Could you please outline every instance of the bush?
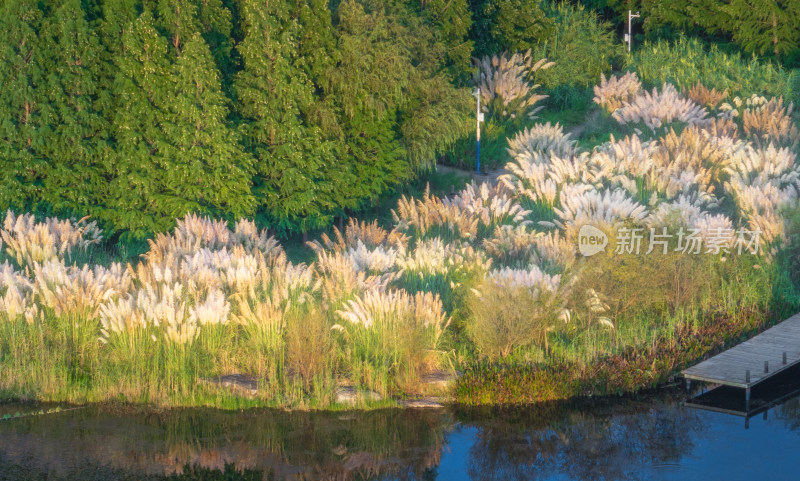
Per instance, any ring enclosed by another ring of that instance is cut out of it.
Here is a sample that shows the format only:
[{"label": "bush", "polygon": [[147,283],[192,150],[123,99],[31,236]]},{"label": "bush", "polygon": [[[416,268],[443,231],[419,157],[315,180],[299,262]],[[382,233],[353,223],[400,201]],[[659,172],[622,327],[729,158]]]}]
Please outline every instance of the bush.
[{"label": "bush", "polygon": [[301,316],[296,316],[288,322],[286,336],[286,352],[287,366],[290,372],[300,377],[306,389],[315,377],[324,374],[326,370],[331,368],[333,357],[332,353],[333,345],[329,322],[324,312],[315,309]]},{"label": "bush", "polygon": [[[536,282],[532,285],[516,282],[511,278],[503,276],[487,280],[468,301],[472,319],[467,328],[468,335],[482,355],[492,360],[508,357],[515,349],[531,347],[536,345],[547,348],[547,333],[554,325],[561,311],[561,298],[555,290],[546,286],[547,282]],[[535,270],[541,276],[541,271]]]},{"label": "bush", "polygon": [[616,41],[610,24],[599,19],[596,13],[580,5],[576,6],[564,2],[549,6],[548,15],[553,19],[555,26],[550,36],[534,48],[534,58],[545,58],[555,62],[555,66],[547,71],[539,72],[536,77],[537,82],[549,90],[564,85],[578,86],[587,88],[593,86],[600,78],[601,73],[608,74],[614,65],[619,63],[623,54],[623,46]]},{"label": "bush", "polygon": [[721,52],[716,45],[707,45],[695,38],[681,37],[673,42],[662,40],[655,42],[645,42],[628,60],[628,68],[637,71],[641,80],[649,87],[659,87],[668,81],[683,91],[688,91],[699,81],[709,89],[715,88],[719,91],[727,90],[731,98],[737,96],[744,98],[753,95],[783,96],[787,101],[798,101],[800,92],[795,85],[797,74],[793,74],[769,62],[763,62],[754,57],[747,59],[738,54],[728,54]]}]

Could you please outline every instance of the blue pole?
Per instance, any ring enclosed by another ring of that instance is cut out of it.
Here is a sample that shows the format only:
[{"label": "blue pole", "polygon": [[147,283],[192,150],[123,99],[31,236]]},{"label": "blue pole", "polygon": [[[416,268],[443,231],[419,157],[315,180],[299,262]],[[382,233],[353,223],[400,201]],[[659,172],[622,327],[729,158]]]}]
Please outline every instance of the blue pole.
[{"label": "blue pole", "polygon": [[480,171],[480,141],[478,137],[477,144],[477,164],[476,171],[479,175]]},{"label": "blue pole", "polygon": [[480,175],[480,125],[482,116],[480,106],[480,88],[477,88],[474,94],[476,97],[476,139],[477,155],[476,172]]}]

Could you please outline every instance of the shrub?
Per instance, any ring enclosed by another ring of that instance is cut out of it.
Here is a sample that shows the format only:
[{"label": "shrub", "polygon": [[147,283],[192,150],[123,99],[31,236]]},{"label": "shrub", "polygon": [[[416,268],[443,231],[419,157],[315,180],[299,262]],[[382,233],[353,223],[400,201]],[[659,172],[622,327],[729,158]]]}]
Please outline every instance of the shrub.
[{"label": "shrub", "polygon": [[537,345],[547,348],[547,332],[552,329],[562,311],[561,297],[558,292],[560,280],[560,276],[550,276],[541,272],[538,267],[534,266],[527,270],[511,269],[507,268],[490,273],[486,281],[474,293],[468,302],[472,318],[467,330],[469,336],[481,354],[493,360],[508,357],[515,349]]},{"label": "shrub", "polygon": [[548,7],[548,16],[554,20],[555,27],[548,38],[533,48],[534,58],[547,58],[555,63],[554,68],[537,73],[536,80],[549,90],[564,85],[578,86],[588,88],[595,84],[602,74],[611,72],[613,65],[618,63],[623,53],[622,45],[616,42],[614,33],[609,23],[601,20],[595,12],[580,5],[571,5],[565,1]]},{"label": "shrub", "polygon": [[310,311],[295,315],[287,322],[286,333],[286,356],[289,372],[300,378],[307,389],[315,378],[323,374],[332,367],[333,355],[333,341],[327,316],[320,310],[315,309]]}]

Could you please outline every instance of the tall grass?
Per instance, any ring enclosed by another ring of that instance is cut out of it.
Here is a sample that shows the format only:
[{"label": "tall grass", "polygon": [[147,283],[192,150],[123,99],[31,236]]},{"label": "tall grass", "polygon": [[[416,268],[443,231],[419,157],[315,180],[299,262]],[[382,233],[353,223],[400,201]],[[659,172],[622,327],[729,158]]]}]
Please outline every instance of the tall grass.
[{"label": "tall grass", "polygon": [[721,52],[715,44],[708,45],[695,38],[681,37],[674,41],[661,40],[654,42],[646,42],[628,58],[628,68],[636,71],[643,82],[651,87],[658,87],[667,82],[674,84],[679,90],[688,91],[699,81],[709,88],[715,88],[720,91],[728,90],[730,96],[748,97],[755,95],[781,96],[796,103],[800,98],[800,91],[796,91],[791,72],[786,71],[768,61],[742,57],[739,53],[731,54]]}]

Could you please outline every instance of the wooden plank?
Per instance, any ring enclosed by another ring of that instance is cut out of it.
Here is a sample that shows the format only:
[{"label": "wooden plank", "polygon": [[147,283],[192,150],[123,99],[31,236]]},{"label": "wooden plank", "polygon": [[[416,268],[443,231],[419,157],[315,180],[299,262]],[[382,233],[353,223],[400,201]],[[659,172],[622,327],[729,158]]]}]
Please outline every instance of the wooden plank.
[{"label": "wooden plank", "polygon": [[[800,314],[797,314],[776,325],[771,327],[762,333],[728,350],[687,369],[681,372],[686,378],[742,387],[750,387],[800,362]],[[745,382],[746,370],[750,370],[750,383]],[[763,373],[765,360],[769,366],[769,373]],[[783,352],[787,353],[787,363],[783,364]]]}]

